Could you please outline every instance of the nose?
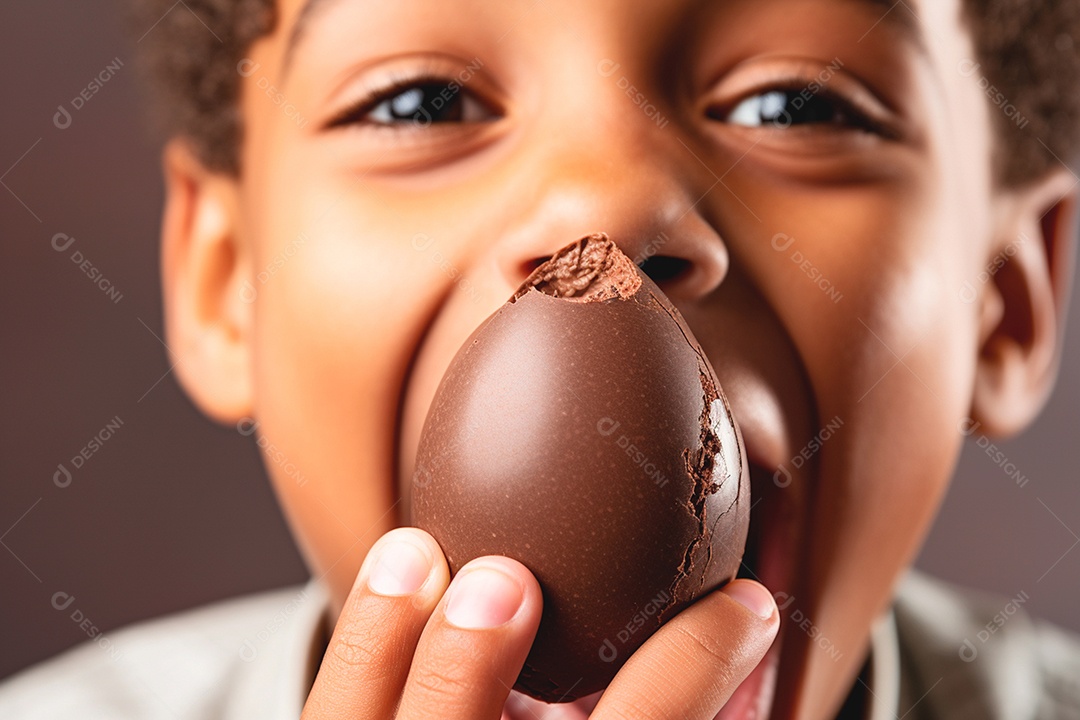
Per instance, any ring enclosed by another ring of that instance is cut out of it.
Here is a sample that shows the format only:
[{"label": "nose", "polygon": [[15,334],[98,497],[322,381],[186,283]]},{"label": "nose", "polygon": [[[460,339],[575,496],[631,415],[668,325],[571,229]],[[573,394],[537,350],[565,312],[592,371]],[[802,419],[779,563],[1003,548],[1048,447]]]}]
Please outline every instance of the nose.
[{"label": "nose", "polygon": [[510,288],[516,288],[532,270],[564,246],[590,233],[605,232],[674,301],[691,303],[709,294],[721,284],[729,267],[728,250],[717,229],[705,219],[708,193],[715,188],[715,180],[678,140],[672,129],[646,128],[636,131],[607,123],[608,133],[579,136],[578,140],[544,143],[524,162],[536,169],[526,187],[515,187],[510,225],[503,231],[498,264]]}]

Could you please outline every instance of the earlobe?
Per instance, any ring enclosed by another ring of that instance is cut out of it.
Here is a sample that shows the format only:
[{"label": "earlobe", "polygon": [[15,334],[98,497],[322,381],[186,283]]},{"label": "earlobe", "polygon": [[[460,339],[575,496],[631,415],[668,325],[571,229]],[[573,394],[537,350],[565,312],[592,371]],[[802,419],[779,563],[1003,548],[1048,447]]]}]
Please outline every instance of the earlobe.
[{"label": "earlobe", "polygon": [[183,387],[202,412],[221,423],[234,423],[253,412],[253,384],[251,375],[252,299],[242,293],[251,271],[251,250],[241,238],[237,200],[237,178],[207,171],[184,141],[176,138],[168,143],[163,154],[166,199],[161,232],[161,265],[166,336],[171,362]]},{"label": "earlobe", "polygon": [[1077,239],[1077,202],[1080,186],[1071,173],[1064,168],[1025,188],[1003,192],[995,242],[981,270],[985,281],[980,297],[980,325],[979,350],[973,395],[972,418],[980,423],[980,430],[991,436],[1009,436],[1026,428],[1041,410],[1055,383],[1061,355],[1063,322],[1068,303]]}]

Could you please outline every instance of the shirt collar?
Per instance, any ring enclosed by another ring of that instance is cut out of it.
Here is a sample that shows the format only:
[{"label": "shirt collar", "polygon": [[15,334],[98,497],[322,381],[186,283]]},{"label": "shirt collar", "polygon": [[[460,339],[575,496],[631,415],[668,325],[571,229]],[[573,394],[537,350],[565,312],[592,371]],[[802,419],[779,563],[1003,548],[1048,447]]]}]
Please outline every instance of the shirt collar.
[{"label": "shirt collar", "polygon": [[238,653],[245,666],[237,674],[233,692],[223,717],[227,720],[239,720],[256,717],[272,720],[295,720],[300,716],[327,642],[329,597],[326,588],[317,579],[312,579],[285,600],[278,612],[253,636],[247,639]]},{"label": "shirt collar", "polygon": [[899,716],[900,672],[900,659],[899,644],[894,612],[891,607],[879,617],[871,631],[871,655],[869,683],[867,687],[869,698],[865,720],[894,720]]}]

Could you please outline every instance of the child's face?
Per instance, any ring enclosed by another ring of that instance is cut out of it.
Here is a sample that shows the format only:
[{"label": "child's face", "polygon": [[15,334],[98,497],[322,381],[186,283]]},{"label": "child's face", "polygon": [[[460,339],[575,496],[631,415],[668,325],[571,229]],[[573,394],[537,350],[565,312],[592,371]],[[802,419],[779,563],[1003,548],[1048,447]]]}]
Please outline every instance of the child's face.
[{"label": "child's face", "polygon": [[[284,0],[276,32],[255,45],[239,69],[245,76],[238,235],[251,252],[247,298],[253,297],[253,412],[272,451],[265,458],[290,522],[316,574],[325,575],[340,607],[367,548],[385,530],[404,521],[398,492],[407,485],[424,415],[447,364],[469,333],[506,300],[537,261],[586,233],[603,231],[640,258],[681,310],[711,358],[742,427],[753,465],[753,573],[776,594],[783,613],[777,707],[814,718],[841,699],[863,661],[871,622],[889,601],[896,576],[911,561],[949,479],[970,405],[983,329],[980,302],[967,302],[992,251],[989,107],[962,68],[973,53],[956,1],[892,3],[863,0],[735,0],[719,3],[543,0],[535,3],[318,0],[296,33],[302,0]],[[416,98],[443,93],[413,122]],[[362,103],[389,86],[387,102]],[[778,107],[784,126],[769,126]]]}]

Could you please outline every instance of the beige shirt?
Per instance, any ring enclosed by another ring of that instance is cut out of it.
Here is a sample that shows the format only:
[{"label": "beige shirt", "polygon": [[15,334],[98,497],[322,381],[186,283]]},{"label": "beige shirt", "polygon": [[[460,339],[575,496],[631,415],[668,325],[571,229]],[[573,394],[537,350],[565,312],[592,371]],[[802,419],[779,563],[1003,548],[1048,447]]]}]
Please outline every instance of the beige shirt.
[{"label": "beige shirt", "polygon": [[[309,584],[230,600],[107,633],[0,683],[0,719],[89,718],[284,720],[298,718],[323,650],[327,601],[325,589],[313,580]],[[961,589],[911,570],[900,584],[893,609],[879,620],[872,633],[867,720],[993,719],[1012,720],[1080,720],[1080,637],[1031,618],[1022,608],[1027,596],[1004,598]]]}]

